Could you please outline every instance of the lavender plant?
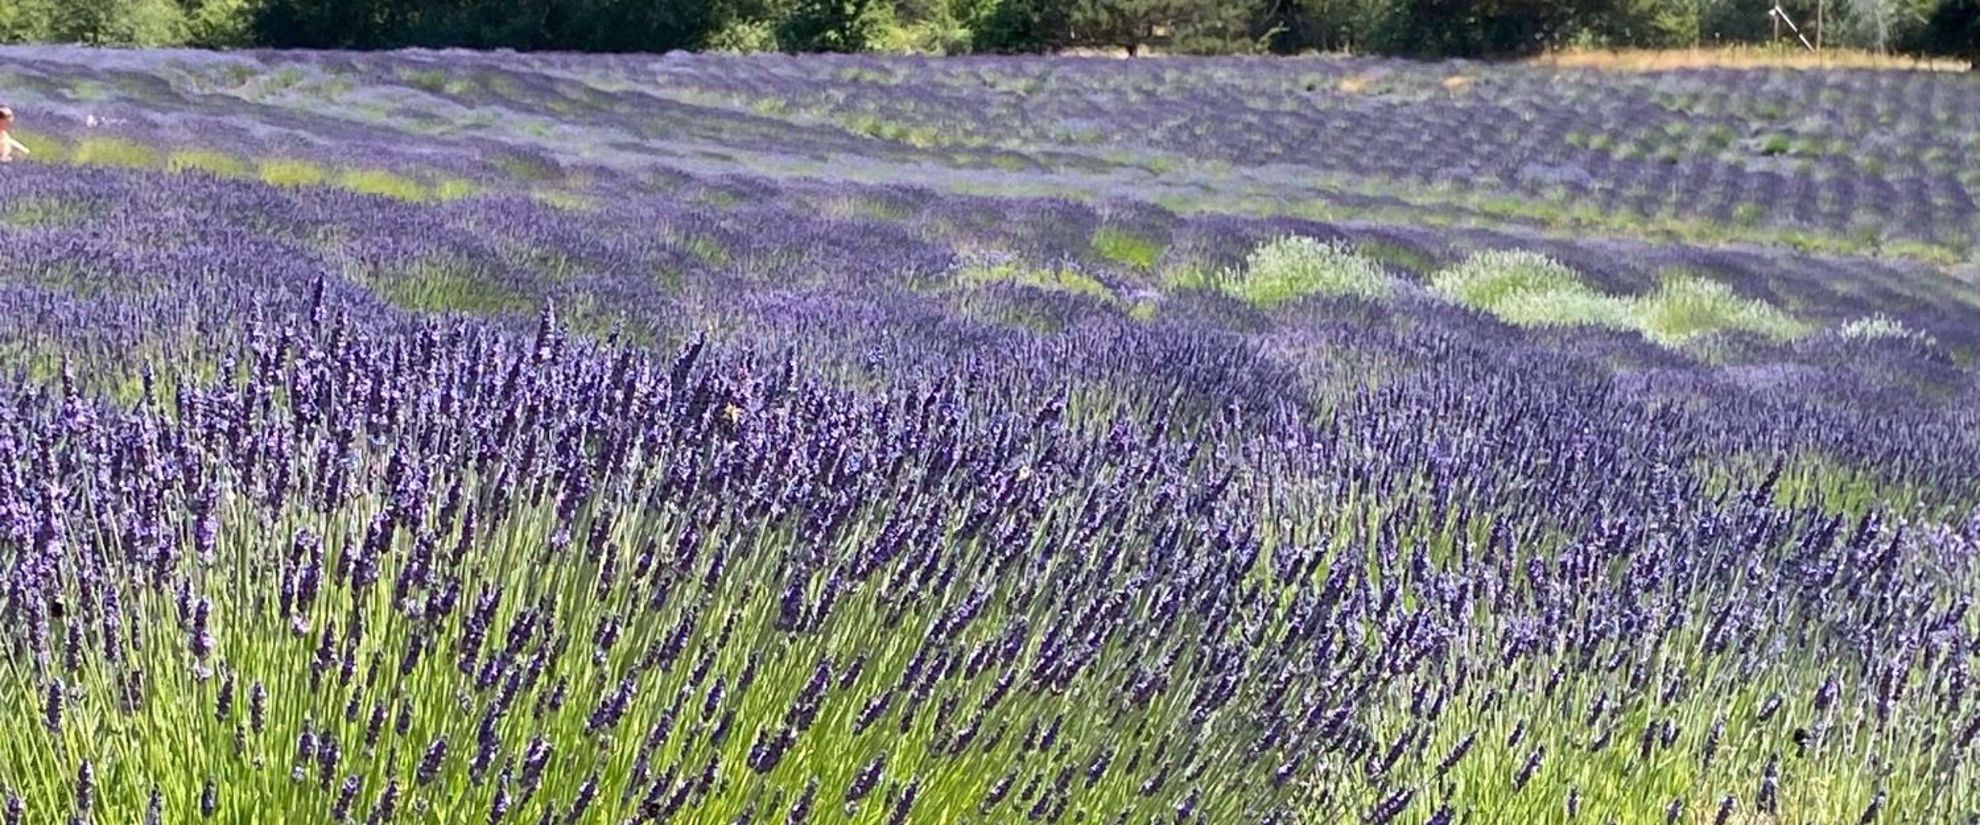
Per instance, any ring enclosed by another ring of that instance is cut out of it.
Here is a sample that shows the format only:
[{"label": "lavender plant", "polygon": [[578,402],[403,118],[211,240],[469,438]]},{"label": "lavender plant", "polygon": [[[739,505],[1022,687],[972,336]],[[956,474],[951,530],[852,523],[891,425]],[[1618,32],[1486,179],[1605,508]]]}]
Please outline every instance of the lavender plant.
[{"label": "lavender plant", "polygon": [[[519,57],[505,68],[477,55],[309,56],[293,77],[258,73],[273,57],[107,53],[86,71],[64,50],[30,50],[8,70],[42,101],[85,79],[115,90],[55,106],[41,136],[64,162],[10,166],[0,231],[0,730],[0,813],[7,821],[722,822],[1966,822],[1978,815],[1975,561],[1980,545],[1980,299],[1970,285],[1914,262],[1489,230],[1190,213],[1147,203],[960,194],[960,188],[807,179],[783,145],[894,170],[937,149],[648,95],[630,82],[635,68],[766,99],[813,87],[779,59]],[[1045,60],[928,67],[908,118],[1023,108],[1010,82],[1036,85],[1038,111],[1060,112],[1087,65]],[[971,125],[956,166],[1018,154],[1072,169],[1092,156],[1038,146],[1093,142],[1065,114]],[[479,101],[543,100],[589,159],[544,157],[524,141],[443,134]],[[1290,82],[1238,61],[1135,69],[1100,91],[1163,88],[1203,107]],[[1233,124],[1198,137],[1165,125],[1139,139],[1267,160],[1242,125],[1324,117],[1254,101]],[[167,99],[213,131],[196,157],[136,100]],[[402,135],[389,141],[295,102],[329,95]],[[1701,78],[1661,81],[1706,90],[1668,105],[1716,111],[1746,105]],[[1395,68],[1380,95],[1448,95],[1419,69]],[[1596,108],[1651,81],[1587,82],[1569,96]],[[879,110],[872,78],[846,76],[841,107]],[[1517,102],[1529,70],[1506,69],[1474,87]],[[1374,66],[1316,66],[1315,89]],[[361,162],[297,133],[378,149]],[[1902,95],[1956,95],[1928,79],[1904,78]],[[1615,323],[1572,323],[1576,301]]]}]

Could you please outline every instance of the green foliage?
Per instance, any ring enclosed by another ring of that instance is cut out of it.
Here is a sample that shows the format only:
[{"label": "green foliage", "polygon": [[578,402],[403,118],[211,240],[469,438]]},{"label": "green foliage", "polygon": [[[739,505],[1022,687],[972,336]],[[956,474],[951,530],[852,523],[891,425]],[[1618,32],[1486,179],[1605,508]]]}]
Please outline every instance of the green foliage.
[{"label": "green foliage", "polygon": [[1665,346],[1680,346],[1706,335],[1729,332],[1753,333],[1777,340],[1793,339],[1809,331],[1807,326],[1766,302],[1740,296],[1725,284],[1696,276],[1682,275],[1665,281],[1656,291],[1634,301],[1634,308],[1639,327],[1646,337]]},{"label": "green foliage", "polygon": [[976,4],[946,0],[899,0],[892,4],[890,12],[870,46],[874,50],[891,53],[954,54],[968,51],[972,38],[971,26]]},{"label": "green foliage", "polygon": [[710,34],[705,44],[708,49],[715,51],[749,53],[775,50],[777,44],[775,27],[772,22],[760,20],[746,20],[727,23]]},{"label": "green foliage", "polygon": [[322,167],[304,160],[265,160],[259,164],[258,175],[264,183],[277,186],[310,186],[319,185],[329,180],[330,172]]},{"label": "green foliage", "polygon": [[1091,245],[1096,254],[1104,259],[1143,270],[1152,270],[1166,247],[1163,243],[1114,227],[1102,227],[1095,232],[1091,240]]},{"label": "green foliage", "polygon": [[454,313],[472,315],[495,315],[528,312],[534,308],[535,302],[525,295],[503,286],[487,273],[453,261],[431,260],[416,264],[401,271],[385,273],[371,279],[371,286],[387,301],[405,310],[428,313]]},{"label": "green foliage", "polygon": [[30,42],[50,40],[54,37],[52,26],[55,16],[53,12],[54,0],[9,0],[0,4],[0,42]]},{"label": "green foliage", "polygon": [[1605,11],[1584,22],[1585,27],[1568,34],[1585,45],[1608,46],[1628,46],[1640,48],[1672,48],[1693,45],[1699,42],[1702,31],[1699,16],[1701,4],[1674,2],[1667,0],[1607,0]]},{"label": "green foliage", "polygon": [[1304,48],[1325,51],[1354,51],[1362,48],[1369,32],[1373,31],[1389,7],[1387,0],[1300,0],[1286,22],[1286,37],[1280,39],[1278,46],[1283,50]]},{"label": "green foliage", "polygon": [[956,280],[960,285],[969,286],[1000,282],[1020,284],[1046,290],[1084,295],[1112,303],[1120,300],[1106,285],[1090,275],[1066,266],[1036,267],[1015,260],[976,263],[965,266],[956,274]]},{"label": "green foliage", "polygon": [[1197,52],[1248,50],[1249,28],[1261,19],[1262,7],[1257,0],[1073,0],[1068,15],[1070,45],[1120,47],[1133,56],[1154,43],[1170,44],[1174,50]]},{"label": "green foliage", "polygon": [[1375,51],[1433,57],[1515,56],[1529,54],[1596,35],[1602,27],[1617,27],[1623,0],[1394,0],[1375,19],[1367,42]]},{"label": "green foliage", "polygon": [[433,180],[426,194],[432,200],[444,202],[458,200],[475,195],[482,191],[480,186],[466,179],[448,176],[442,176]]},{"label": "green foliage", "polygon": [[[1070,47],[1124,48],[1132,55],[1152,48],[1174,53],[1247,53],[1267,44],[1276,51],[1363,51],[1435,57],[1520,55],[1560,46],[1670,47],[1769,42],[1773,34],[1767,19],[1739,0],[677,0],[116,0],[0,0],[0,42],[62,41],[111,45],[379,49],[415,46],[623,52],[685,49],[932,53],[1049,51]],[[1826,5],[1828,43],[1879,51],[1893,48],[1980,60],[1980,0],[1844,0]],[[1814,19],[1821,0],[1782,0],[1795,19]]]},{"label": "green foliage", "polygon": [[30,160],[43,163],[60,162],[66,159],[69,146],[57,138],[45,136],[28,130],[18,128],[10,130],[10,136],[28,148],[32,154]]},{"label": "green foliage", "polygon": [[189,0],[0,0],[0,42],[52,41],[125,46],[169,46],[196,42],[222,45],[213,18],[224,10],[218,8],[230,0],[208,0],[196,3]]},{"label": "green foliage", "polygon": [[371,24],[373,3],[356,0],[267,0],[256,9],[253,27],[266,44],[287,47],[356,48],[382,41],[380,32]]},{"label": "green foliage", "polygon": [[410,201],[421,201],[427,199],[427,189],[418,182],[386,170],[372,169],[356,169],[346,171],[337,176],[337,184],[343,188],[363,194],[370,194]]},{"label": "green foliage", "polygon": [[1000,53],[1042,52],[1066,40],[1070,29],[1070,18],[1065,4],[1056,0],[997,0],[983,17],[973,32],[972,46],[976,51]]},{"label": "green foliage", "polygon": [[166,165],[173,170],[199,169],[226,176],[254,176],[269,185],[291,187],[334,186],[355,192],[417,202],[458,200],[478,193],[481,189],[469,180],[447,176],[437,176],[424,181],[389,170],[373,168],[331,168],[305,161],[288,159],[263,159],[249,172],[246,162],[216,153],[193,151],[181,151],[174,154]]},{"label": "green foliage", "polygon": [[777,38],[780,49],[801,52],[853,52],[864,51],[877,41],[889,21],[886,6],[876,0],[798,0],[777,28]]},{"label": "green foliage", "polygon": [[1577,272],[1545,255],[1521,250],[1492,250],[1475,253],[1459,264],[1434,274],[1431,280],[1432,290],[1456,303],[1494,315],[1506,322],[1524,326],[1594,326],[1623,329],[1634,326],[1629,301],[1605,295],[1585,283]]},{"label": "green foliage", "polygon": [[1387,296],[1392,288],[1391,279],[1379,263],[1345,244],[1289,235],[1264,244],[1250,252],[1241,268],[1212,273],[1202,270],[1187,270],[1172,281],[1171,286],[1213,289],[1265,310],[1311,295],[1379,299]]},{"label": "green foliage", "polygon": [[533,190],[530,197],[536,201],[552,207],[569,211],[583,211],[595,208],[594,199],[585,196],[557,190]]},{"label": "green foliage", "polygon": [[148,47],[175,45],[187,43],[188,31],[184,10],[172,0],[69,0],[56,4],[57,10],[52,27],[52,39],[103,45],[122,45]]},{"label": "green foliage", "polygon": [[467,83],[452,76],[447,70],[438,67],[430,69],[405,71],[399,76],[407,85],[430,94],[462,94],[470,88]]},{"label": "green foliage", "polygon": [[1711,336],[1728,333],[1752,333],[1776,340],[1789,340],[1809,333],[1812,327],[1764,301],[1743,297],[1724,284],[1691,274],[1675,274],[1650,293],[1633,297],[1606,294],[1586,283],[1576,271],[1542,254],[1527,251],[1492,250],[1473,254],[1463,262],[1432,275],[1431,289],[1449,300],[1519,326],[1589,326],[1634,331],[1663,346],[1675,348],[1694,345]]},{"label": "green foliage", "polygon": [[[1774,38],[1769,19],[1742,0],[1301,0],[1280,6],[1286,11],[1273,21],[1286,27],[1273,46],[1282,52],[1306,49],[1364,51],[1433,57],[1522,55],[1548,48],[1566,46],[1664,48],[1768,42]],[[1956,49],[1922,46],[1922,30],[1936,0],[1844,0],[1825,4],[1827,43],[1876,51],[1907,43],[1921,43],[1913,49],[1957,55]],[[1823,0],[1783,0],[1782,5],[1795,20],[1815,20]],[[1943,7],[1974,0],[1944,0]]]},{"label": "green foliage", "polygon": [[247,162],[228,154],[206,150],[188,149],[173,152],[166,160],[166,169],[175,172],[198,171],[221,177],[250,177],[253,171]]},{"label": "green foliage", "polygon": [[261,0],[251,11],[251,29],[262,46],[369,49],[411,46],[484,48],[561,49],[589,51],[660,51],[697,46],[715,28],[719,2],[710,1],[656,3],[637,0],[453,0],[444,4],[414,0]]},{"label": "green foliage", "polygon": [[253,14],[257,0],[197,0],[186,6],[186,45],[204,48],[230,48],[254,45],[257,33],[253,29]]},{"label": "green foliage", "polygon": [[1865,467],[1837,457],[1814,451],[1785,457],[1761,453],[1710,457],[1696,469],[1712,494],[1761,489],[1761,481],[1778,470],[1772,498],[1778,507],[1812,507],[1856,519],[1871,511],[1906,512],[1933,519],[1958,519],[1977,491],[1955,485],[1937,487],[1906,480],[1875,467]]},{"label": "green foliage", "polygon": [[1974,70],[1980,71],[1980,0],[1941,0],[1929,16],[1921,37],[1922,50],[1931,53],[1953,56],[1966,60]]},{"label": "green foliage", "polygon": [[157,151],[139,143],[121,138],[103,137],[90,137],[78,141],[69,154],[69,162],[80,165],[102,166],[132,168],[154,168],[163,165],[163,160]]}]

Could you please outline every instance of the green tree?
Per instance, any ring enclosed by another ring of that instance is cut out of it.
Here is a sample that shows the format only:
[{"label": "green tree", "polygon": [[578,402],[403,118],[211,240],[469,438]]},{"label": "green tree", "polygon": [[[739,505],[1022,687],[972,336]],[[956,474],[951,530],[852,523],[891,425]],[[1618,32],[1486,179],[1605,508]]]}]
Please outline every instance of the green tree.
[{"label": "green tree", "polygon": [[635,0],[537,0],[546,4],[542,16],[543,48],[615,52],[658,52],[701,47],[718,23],[715,4],[707,2],[682,2],[660,3]]},{"label": "green tree", "polygon": [[45,41],[53,38],[52,27],[54,0],[9,0],[9,2],[0,2],[0,41],[13,43]]},{"label": "green tree", "polygon": [[1227,0],[1223,2],[1200,2],[1173,23],[1168,48],[1172,52],[1184,54],[1231,54],[1260,52],[1280,32],[1280,24],[1269,15],[1261,0]]},{"label": "green tree", "polygon": [[777,27],[788,12],[789,0],[712,0],[708,4],[708,21],[705,33],[697,46],[717,50],[747,52],[776,50],[777,46]]},{"label": "green tree", "polygon": [[[715,21],[715,4],[706,0],[655,3],[650,0],[261,0],[252,25],[253,38],[261,45],[284,47],[371,49],[407,46],[538,49],[621,52],[652,51],[699,47],[706,41]],[[242,2],[238,0],[204,0],[209,3]]]},{"label": "green tree", "polygon": [[1924,50],[1928,53],[1949,56],[1966,60],[1973,71],[1980,71],[1980,0],[1941,0],[1928,19],[1922,39]]},{"label": "green tree", "polygon": [[880,36],[888,20],[887,7],[878,0],[798,0],[777,27],[779,49],[797,52],[856,52],[868,50]]},{"label": "green tree", "polygon": [[1370,34],[1370,46],[1378,52],[1427,57],[1508,57],[1532,54],[1599,30],[1614,12],[1614,0],[1397,0],[1384,10]]},{"label": "green tree", "polygon": [[253,19],[255,0],[179,0],[186,27],[186,44],[203,48],[229,48],[253,45]]},{"label": "green tree", "polygon": [[1323,51],[1353,51],[1359,49],[1381,18],[1385,5],[1381,0],[1298,0],[1290,9],[1284,24],[1289,40],[1282,48],[1289,51],[1304,49]]},{"label": "green tree", "polygon": [[981,21],[972,32],[972,46],[975,51],[998,53],[1018,53],[1047,51],[1064,45],[1070,37],[1070,16],[1064,3],[1059,0],[1001,0],[982,13]]},{"label": "green tree", "polygon": [[264,0],[257,10],[253,27],[257,41],[264,46],[334,49],[370,49],[388,47],[394,44],[389,36],[399,16],[391,0]]},{"label": "green tree", "polygon": [[0,38],[19,40],[42,40],[103,45],[154,46],[183,45],[187,39],[187,22],[182,8],[173,0],[0,0]]},{"label": "green tree", "polygon": [[973,31],[992,4],[979,0],[891,0],[884,22],[883,31],[872,45],[882,51],[933,54],[954,54],[969,51],[973,38]]},{"label": "green tree", "polygon": [[1257,0],[1076,0],[1071,5],[1068,22],[1073,45],[1122,47],[1133,57],[1152,44],[1169,43],[1184,47],[1180,50],[1195,52],[1249,50],[1251,29],[1261,18],[1261,8]]}]

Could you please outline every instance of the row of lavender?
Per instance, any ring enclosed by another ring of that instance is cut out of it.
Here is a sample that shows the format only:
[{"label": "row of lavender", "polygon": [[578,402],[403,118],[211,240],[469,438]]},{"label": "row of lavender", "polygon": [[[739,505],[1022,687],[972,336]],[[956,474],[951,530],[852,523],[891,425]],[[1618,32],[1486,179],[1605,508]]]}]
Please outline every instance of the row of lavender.
[{"label": "row of lavender", "polygon": [[866,393],[831,388],[798,362],[688,347],[673,359],[566,337],[546,316],[533,339],[438,323],[374,330],[326,289],[299,317],[246,329],[210,382],[112,410],[71,380],[13,390],[0,403],[6,561],[5,802],[10,821],[324,817],[337,821],[647,821],[1450,822],[1460,815],[1527,821],[1664,821],[1751,813],[1795,821],[1963,822],[1976,813],[1973,565],[1980,521],[1944,526],[1773,505],[1774,474],[1731,497],[1711,495],[1679,459],[1710,439],[1680,411],[1645,409],[1557,358],[1508,365],[1502,352],[1447,346],[1443,374],[1359,395],[1317,422],[1297,410],[1204,405],[1201,373],[1232,374],[1230,343],[1199,332],[1111,392],[1036,385],[1044,357],[899,376]]},{"label": "row of lavender", "polygon": [[1256,61],[955,60],[685,56],[623,58],[412,53],[387,56],[155,53],[108,57],[68,48],[12,49],[0,82],[50,117],[49,129],[71,134],[92,117],[121,121],[167,144],[223,142],[282,154],[353,139],[370,145],[380,129],[412,137],[407,148],[369,147],[382,156],[448,170],[478,167],[474,156],[513,150],[575,153],[619,170],[723,168],[863,179],[925,178],[949,188],[1055,189],[1261,209],[1305,200],[1340,210],[1438,205],[1474,223],[1630,219],[1695,232],[1792,238],[1796,243],[1906,249],[1968,259],[1980,216],[1974,89],[1965,77],[1927,72],[1688,72],[1639,74],[1366,60]]},{"label": "row of lavender", "polygon": [[[1765,457],[1823,453],[1934,491],[1972,490],[1978,452],[1958,405],[1865,406],[1876,379],[1972,394],[1971,377],[1927,350],[1826,338],[1717,370],[1612,332],[1524,333],[1446,305],[1318,302],[1267,313],[1191,292],[1166,296],[1153,323],[1077,295],[999,283],[959,298],[929,288],[953,262],[897,219],[804,219],[805,189],[767,189],[783,202],[575,212],[496,198],[443,207],[201,178],[28,167],[11,180],[51,205],[37,225],[8,227],[7,340],[49,370],[5,401],[9,730],[35,731],[11,746],[0,786],[37,818],[170,819],[277,811],[351,819],[906,821],[947,817],[1057,821],[1449,821],[1458,814],[1550,821],[1769,812],[1795,822],[1886,816],[1949,823],[1973,812],[1971,554],[1980,528],[1836,515],[1827,499],[1784,510],[1764,471],[1729,498],[1713,492],[1699,461],[1737,448]],[[1288,228],[1046,204],[979,203],[835,188],[831,193],[949,216],[923,227],[1033,245],[1041,258],[1086,248],[1082,226],[1166,227],[1172,250],[1216,260]],[[548,302],[663,347],[714,321],[728,343],[670,358],[595,343],[528,320]],[[404,315],[393,298],[495,312],[495,330]],[[82,389],[121,366],[132,380],[112,406]],[[996,307],[1063,319],[1040,330],[986,322]],[[1802,376],[1770,389],[1749,370]],[[1127,290],[1133,274],[1089,267]]]},{"label": "row of lavender", "polygon": [[1390,183],[1398,192],[1438,186],[1654,215],[1738,221],[1938,242],[1971,248],[1980,182],[1973,174],[1980,109],[1970,80],[1938,73],[1729,71],[1638,74],[1368,60],[1151,62],[978,60],[938,62],[854,56],[826,63],[775,58],[705,58],[613,66],[572,64],[564,70],[632,79],[652,71],[663,85],[855,124],[866,118],[946,135],[945,141],[1094,154],[1151,150],[1176,160]]},{"label": "row of lavender", "polygon": [[[1314,386],[1343,376],[1351,385],[1436,367],[1409,353],[1424,333],[1472,346],[1572,354],[1589,374],[1615,375],[1622,390],[1657,403],[1703,404],[1698,415],[1725,418],[1724,455],[1754,441],[1798,447],[1928,487],[1969,457],[1975,378],[1963,364],[1980,345],[1980,306],[1969,288],[1930,270],[1868,261],[1612,242],[1566,243],[1513,235],[1176,215],[1148,206],[944,197],[919,189],[791,185],[734,177],[676,178],[671,198],[625,198],[574,211],[508,195],[423,205],[323,188],[290,190],[200,175],[161,175],[29,165],[9,169],[10,201],[0,211],[9,252],[0,262],[1,330],[12,351],[7,365],[49,379],[67,357],[100,389],[134,388],[139,354],[211,368],[214,355],[196,351],[239,319],[295,312],[299,293],[320,280],[375,318],[400,310],[477,313],[526,329],[539,307],[555,304],[567,324],[596,336],[617,328],[626,340],[666,349],[713,324],[732,340],[781,342],[838,371],[863,372],[872,352],[886,353],[887,369],[942,369],[955,358],[1002,359],[1063,338],[1160,341],[1169,329],[1224,328],[1293,371],[1325,371],[1302,382],[1203,379],[1257,405],[1326,403]],[[1598,330],[1519,330],[1421,296],[1376,304],[1319,300],[1266,309],[1178,283],[1173,274],[1231,267],[1258,245],[1285,234],[1341,239],[1384,254],[1398,276],[1412,279],[1481,247],[1546,251],[1604,289],[1631,293],[1651,288],[1666,271],[1704,272],[1748,296],[1790,309],[1816,333],[1787,343],[1732,336],[1715,344],[1709,364],[1630,335]],[[1070,266],[1094,283],[1092,294],[1015,281],[972,280],[969,264],[987,248],[1037,267]],[[1096,250],[1095,238],[1128,237],[1159,251],[1150,266],[1124,263]],[[1835,331],[1881,313],[1919,336],[1851,340]],[[1152,360],[1066,374],[1129,384]],[[1768,421],[1764,437],[1744,422]]]},{"label": "row of lavender", "polygon": [[[1734,250],[1172,214],[1143,204],[961,198],[924,190],[673,173],[598,182],[588,202],[545,204],[518,192],[515,174],[456,158],[450,168],[484,193],[435,204],[207,174],[16,164],[0,223],[0,363],[19,373],[0,394],[0,726],[0,814],[6,821],[881,822],[1966,822],[1980,814],[1974,592],[1980,450],[1972,291],[1923,267]],[[1688,351],[1602,328],[1523,329],[1408,288],[1381,300],[1316,296],[1262,307],[1174,276],[1240,265],[1252,249],[1286,233],[1351,241],[1408,284],[1482,246],[1542,249],[1609,291],[1638,292],[1679,266],[1791,311],[1817,331],[1790,341],[1734,336]],[[207,145],[245,157],[276,150],[328,168],[351,158],[245,122]],[[1851,337],[1835,330],[1877,312],[1923,335]],[[350,141],[397,163],[449,143]],[[984,278],[986,251],[1020,262],[1009,277]],[[66,136],[154,137],[155,123]],[[545,176],[586,171],[537,159]]]}]

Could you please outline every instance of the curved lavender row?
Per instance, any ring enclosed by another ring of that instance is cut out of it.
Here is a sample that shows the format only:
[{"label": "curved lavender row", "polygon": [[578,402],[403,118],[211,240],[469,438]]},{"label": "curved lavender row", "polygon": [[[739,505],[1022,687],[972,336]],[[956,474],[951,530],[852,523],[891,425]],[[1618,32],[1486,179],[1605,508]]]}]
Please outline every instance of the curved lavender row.
[{"label": "curved lavender row", "polygon": [[[578,211],[555,208],[509,193],[441,204],[407,203],[327,188],[286,189],[202,175],[163,175],[119,170],[26,165],[9,169],[10,201],[0,213],[0,230],[19,240],[6,265],[14,272],[65,275],[81,267],[89,277],[145,280],[143,272],[170,272],[150,285],[249,278],[258,293],[312,280],[298,273],[352,274],[442,257],[537,299],[560,294],[554,283],[576,277],[673,278],[694,289],[704,276],[730,276],[787,288],[894,292],[943,279],[966,248],[1003,249],[1031,261],[1092,257],[1091,236],[1103,227],[1158,244],[1157,272],[1135,271],[1103,259],[1097,273],[1117,289],[1161,288],[1162,270],[1229,265],[1258,244],[1285,233],[1346,240],[1394,249],[1418,268],[1454,262],[1467,250],[1510,247],[1537,250],[1573,265],[1599,287],[1642,291],[1668,269],[1705,273],[1757,298],[1795,306],[1811,320],[1830,324],[1881,311],[1956,348],[1980,347],[1974,287],[1930,269],[1879,260],[1603,240],[1568,242],[1485,230],[1432,230],[1286,219],[1190,216],[1132,202],[1089,205],[1046,199],[958,198],[906,187],[863,187],[719,176],[680,176],[677,196],[622,195]],[[136,290],[162,292],[139,283],[88,284],[93,296]]]},{"label": "curved lavender row", "polygon": [[[1070,60],[937,62],[863,56],[797,61],[779,56],[717,57],[665,62],[652,70],[673,81],[751,101],[776,100],[802,110],[815,98],[840,117],[863,115],[936,130],[964,127],[971,137],[1009,143],[1063,144],[1068,133],[1111,147],[1160,149],[1197,160],[1521,193],[1653,214],[1668,208],[1717,220],[1771,218],[1786,224],[1856,232],[1867,222],[1882,231],[1924,239],[1970,235],[1975,211],[1970,142],[1952,136],[1973,129],[1970,82],[1934,73],[1699,71],[1631,75],[1445,63],[1413,64],[1372,59],[1293,61],[1231,59],[1148,63]],[[571,71],[636,77],[640,66],[576,66]]]},{"label": "curved lavender row", "polygon": [[1849,816],[1874,803],[1927,822],[1970,815],[1976,709],[1964,681],[1980,645],[1967,610],[1980,525],[1923,529],[1769,506],[1766,486],[1716,500],[1668,460],[1683,443],[1634,435],[1676,420],[1605,404],[1592,386],[1417,386],[1369,395],[1314,428],[1282,414],[1186,413],[1172,402],[1075,427],[1073,400],[974,370],[858,396],[826,388],[792,364],[690,348],[673,361],[571,341],[546,320],[532,342],[455,326],[373,335],[322,304],[289,326],[251,329],[213,383],[112,413],[72,390],[17,392],[0,407],[10,731],[3,786],[31,812],[119,821],[155,804],[175,818],[227,814],[593,820],[807,816],[819,821],[1032,816],[1049,821],[1292,821],[1294,816],[1412,821],[1449,808],[1550,822],[1570,809],[1633,815],[1730,796],[1801,818]]},{"label": "curved lavender row", "polygon": [[[1279,205],[1315,198],[1349,211],[1422,199],[1443,214],[1485,221],[1629,216],[1709,232],[1764,228],[1796,243],[1927,244],[1968,259],[1979,213],[1973,87],[1959,76],[1929,72],[1708,70],[1635,74],[1360,59],[1096,61],[1066,58],[925,60],[868,56],[574,56],[412,52],[358,57],[332,53],[133,53],[110,58],[67,47],[9,48],[9,83],[56,131],[71,134],[90,116],[105,117],[168,144],[224,142],[272,154],[333,152],[356,143],[381,156],[473,176],[480,156],[581,154],[619,170],[720,168],[802,176],[950,176],[958,186],[1044,186],[1184,201],[1251,191]],[[415,137],[411,143],[376,140],[380,134]]]},{"label": "curved lavender row", "polygon": [[[445,204],[416,204],[328,189],[289,190],[203,176],[26,166],[8,170],[13,194],[0,218],[10,252],[0,263],[0,338],[10,343],[5,366],[51,380],[66,357],[97,390],[107,381],[128,398],[142,362],[200,373],[213,369],[212,341],[237,335],[240,321],[299,312],[307,286],[320,281],[377,325],[405,324],[408,310],[471,312],[526,332],[537,308],[554,302],[567,322],[595,337],[617,327],[630,341],[670,347],[713,325],[732,341],[784,342],[810,363],[859,373],[875,347],[889,353],[880,380],[911,368],[940,371],[958,357],[1032,365],[1041,384],[1070,379],[1130,388],[1145,371],[1162,368],[1171,331],[1230,330],[1240,334],[1222,347],[1256,348],[1271,365],[1258,374],[1206,369],[1195,379],[1204,396],[1253,398],[1258,406],[1315,403],[1340,388],[1403,377],[1466,385],[1470,368],[1424,352],[1468,352],[1467,359],[1537,358],[1529,370],[1617,376],[1617,388],[1651,403],[1688,405],[1723,436],[1693,458],[1808,449],[1955,497],[1968,490],[1980,380],[1957,359],[1980,345],[1972,295],[1942,276],[1873,262],[1600,242],[1567,245],[1496,233],[1418,232],[1298,221],[1179,216],[1137,205],[943,198],[914,189],[786,186],[716,177],[684,184],[762,190],[751,200],[716,206],[632,197],[573,212],[502,194]],[[1870,313],[1885,313],[1938,340],[1843,340],[1826,333],[1796,343],[1735,342],[1716,367],[1614,332],[1518,330],[1436,300],[1407,296],[1377,305],[1318,301],[1267,312],[1214,295],[1166,286],[1158,274],[1093,259],[1089,238],[1102,228],[1165,242],[1160,268],[1229,266],[1256,245],[1288,232],[1400,249],[1419,268],[1454,259],[1463,248],[1514,245],[1551,252],[1606,289],[1643,289],[1667,265],[1711,273],[1753,296],[1795,306],[1804,319],[1832,327]],[[1105,300],[1016,284],[964,285],[955,273],[974,248],[1008,248],[1019,262],[1071,261],[1109,293]],[[847,212],[846,204],[887,203],[891,219]],[[1154,324],[1130,319],[1131,301],[1154,309]]]}]

